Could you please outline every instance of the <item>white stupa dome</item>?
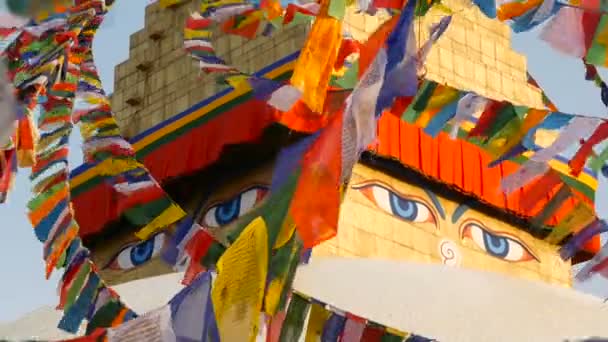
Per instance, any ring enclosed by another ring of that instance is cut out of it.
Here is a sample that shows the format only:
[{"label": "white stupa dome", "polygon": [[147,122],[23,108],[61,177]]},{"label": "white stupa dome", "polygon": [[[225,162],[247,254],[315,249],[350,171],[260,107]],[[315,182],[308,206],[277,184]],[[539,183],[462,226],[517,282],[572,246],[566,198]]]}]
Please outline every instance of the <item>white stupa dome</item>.
[{"label": "white stupa dome", "polygon": [[[371,259],[341,258],[314,258],[309,265],[300,267],[294,285],[296,290],[336,307],[403,331],[408,331],[444,342],[477,341],[549,341],[560,342],[588,336],[608,336],[608,326],[605,322],[608,315],[608,307],[598,298],[570,289],[489,272],[484,272],[440,265]],[[164,305],[181,288],[180,281],[183,274],[170,274],[131,282],[114,287],[125,302],[138,312],[145,312]],[[55,340],[74,337],[55,328],[62,314],[51,307],[42,307],[11,323],[0,325],[0,339],[18,340],[33,339]]]}]

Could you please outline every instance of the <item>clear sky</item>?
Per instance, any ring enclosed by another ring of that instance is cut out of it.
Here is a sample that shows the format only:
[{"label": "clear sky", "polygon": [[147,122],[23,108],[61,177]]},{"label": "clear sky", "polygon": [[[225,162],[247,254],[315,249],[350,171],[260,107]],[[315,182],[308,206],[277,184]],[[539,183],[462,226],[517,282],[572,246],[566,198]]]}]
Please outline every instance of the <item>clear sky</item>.
[{"label": "clear sky", "polygon": [[[0,281],[0,321],[10,321],[43,305],[57,305],[56,289],[58,272],[51,280],[45,280],[43,275],[42,246],[37,240],[25,215],[25,206],[29,197],[28,170],[20,170],[15,186],[15,190],[10,195],[8,204],[0,205],[0,230],[3,234],[0,240],[0,270],[3,275]],[[584,69],[580,61],[557,53],[537,38],[537,31],[513,36],[514,48],[528,56],[528,66],[531,73],[561,110],[565,112],[602,116],[606,116],[606,109],[601,102],[599,89],[589,82],[584,80]],[[150,0],[124,0],[117,1],[97,36],[94,44],[95,56],[106,91],[111,92],[113,87],[114,66],[128,57],[129,35],[143,27],[145,6]],[[608,282],[600,279],[595,279],[584,285],[576,284],[579,289],[592,292],[603,297],[608,297]],[[80,141],[78,134],[73,134],[71,146],[74,156],[70,160],[72,169],[81,163]],[[5,11],[4,2],[0,0],[0,12]],[[602,200],[607,200],[608,196],[604,194]],[[608,74],[602,70],[602,74]]]}]

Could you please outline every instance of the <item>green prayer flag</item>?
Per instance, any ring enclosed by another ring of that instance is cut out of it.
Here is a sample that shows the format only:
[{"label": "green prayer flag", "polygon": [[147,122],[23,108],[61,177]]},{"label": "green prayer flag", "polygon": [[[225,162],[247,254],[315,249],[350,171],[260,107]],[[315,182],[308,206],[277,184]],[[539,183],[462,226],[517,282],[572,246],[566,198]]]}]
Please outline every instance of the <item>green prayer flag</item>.
[{"label": "green prayer flag", "polygon": [[602,41],[601,37],[606,35],[606,30],[608,30],[608,15],[602,15],[594,36],[591,46],[587,52],[586,58],[586,62],[590,64],[601,66],[605,66],[607,61],[606,59],[607,51],[607,46]]},{"label": "green prayer flag", "polygon": [[89,322],[86,329],[86,335],[91,334],[95,329],[100,328],[105,328],[110,327],[113,321],[119,313],[124,306],[123,304],[116,299],[112,299],[108,302],[97,311]]},{"label": "green prayer flag", "polygon": [[388,332],[384,332],[383,336],[381,338],[380,342],[402,342],[404,339],[404,337],[393,334]]},{"label": "green prayer flag", "polygon": [[297,186],[300,173],[299,170],[290,175],[284,185],[273,194],[264,205],[260,207],[259,213],[264,219],[268,232],[268,245],[271,250],[275,244],[278,236],[282,228],[289,211],[290,206]]},{"label": "green prayer flag", "polygon": [[284,19],[282,16],[280,16],[274,19],[269,21],[271,24],[273,26],[278,29],[279,29],[284,25],[282,24]]},{"label": "green prayer flag", "polygon": [[591,169],[595,172],[601,171],[600,170],[607,159],[608,161],[608,146],[606,146],[598,156],[596,156],[592,157],[590,164]]},{"label": "green prayer flag", "polygon": [[288,213],[291,202],[291,198],[295,191],[300,172],[299,171],[292,174],[281,188],[274,192],[270,196],[263,205],[242,216],[234,227],[230,231],[226,231],[226,235],[229,242],[232,243],[238,238],[243,230],[257,217],[262,216],[266,224],[268,236],[268,244],[269,248],[273,247],[279,232]]},{"label": "green prayer flag", "polygon": [[307,24],[313,21],[314,20],[314,16],[304,14],[299,12],[295,12],[292,24],[296,25],[297,24]]},{"label": "green prayer flag", "polygon": [[55,268],[59,270],[60,269],[65,266],[65,263],[67,259],[67,256],[69,248],[65,248],[65,249],[58,260],[55,266]]},{"label": "green prayer flag", "polygon": [[162,198],[143,204],[130,208],[124,211],[123,214],[127,219],[130,223],[136,226],[144,226],[148,224],[170,206],[173,202],[167,197],[162,197]]},{"label": "green prayer flag", "polygon": [[85,261],[75,278],[72,282],[72,284],[67,293],[66,300],[64,307],[64,312],[67,312],[72,305],[75,301],[80,293],[86,280],[91,272],[91,266],[89,262]]},{"label": "green prayer flag", "polygon": [[335,82],[338,86],[344,89],[354,89],[357,84],[358,80],[359,67],[358,63],[354,63],[351,67],[346,70],[342,77],[338,78]]},{"label": "green prayer flag", "polygon": [[27,206],[30,211],[34,211],[37,209],[52,196],[66,187],[66,184],[62,183],[58,183],[50,188],[46,191],[34,197],[28,202]]},{"label": "green prayer flag", "polygon": [[416,4],[415,15],[418,16],[424,16],[429,10],[435,4],[440,2],[440,0],[421,0]]},{"label": "green prayer flag", "polygon": [[542,227],[546,221],[563,203],[567,198],[571,196],[571,192],[569,186],[563,184],[558,191],[553,197],[545,206],[537,216],[532,219],[532,225]]},{"label": "green prayer flag", "polygon": [[346,1],[344,0],[330,0],[330,2],[328,10],[328,15],[335,18],[336,19],[341,20],[343,19],[345,15],[346,5]]},{"label": "green prayer flag", "polygon": [[[485,146],[490,149],[494,148],[493,141],[500,139],[505,139],[510,140],[521,130],[522,122],[518,117],[514,117],[511,121],[507,122],[506,125],[492,136],[490,136],[488,141]],[[493,152],[495,151],[490,151]]]},{"label": "green prayer flag", "polygon": [[206,254],[203,259],[199,261],[204,268],[208,269],[214,269],[219,259],[224,253],[227,249],[223,245],[215,241],[209,248]]},{"label": "green prayer flag", "polygon": [[300,262],[300,258],[303,248],[303,243],[299,237],[299,236],[296,232],[292,237],[294,240],[291,249],[292,253],[285,283],[284,291],[281,295],[281,299],[280,301],[278,310],[281,312],[287,303],[288,295],[289,291],[293,288],[293,282],[295,278],[296,270]]},{"label": "green prayer flag", "polygon": [[410,123],[414,123],[418,119],[422,112],[426,109],[427,105],[435,90],[438,85],[436,82],[428,81],[424,81],[415,98],[402,115],[402,119]]},{"label": "green prayer flag", "polygon": [[530,108],[525,106],[514,105],[514,109],[516,114],[519,119],[523,120],[527,114],[529,112]]},{"label": "green prayer flag", "polygon": [[309,310],[310,310],[310,303],[304,298],[294,293],[292,296],[290,304],[284,320],[279,339],[279,342],[287,342],[298,341],[304,328],[304,324]]},{"label": "green prayer flag", "polygon": [[593,208],[589,205],[583,202],[581,202],[570,211],[566,217],[560,219],[557,225],[553,228],[551,232],[544,240],[551,244],[557,244],[559,243],[572,233],[580,230],[592,222],[595,216]]},{"label": "green prayer flag", "polygon": [[501,108],[499,112],[494,119],[492,123],[488,129],[486,133],[487,138],[491,139],[512,120],[517,117],[517,115],[514,106],[509,103]]}]

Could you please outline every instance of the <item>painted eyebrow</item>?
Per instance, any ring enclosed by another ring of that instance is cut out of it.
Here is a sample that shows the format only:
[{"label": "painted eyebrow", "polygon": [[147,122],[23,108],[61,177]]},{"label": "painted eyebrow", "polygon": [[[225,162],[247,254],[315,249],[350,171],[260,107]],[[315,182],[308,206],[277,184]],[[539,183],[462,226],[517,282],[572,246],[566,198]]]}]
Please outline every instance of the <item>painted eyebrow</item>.
[{"label": "painted eyebrow", "polygon": [[443,207],[437,197],[432,191],[425,189],[424,190],[425,192],[432,202],[436,208],[441,217],[441,218],[445,220],[445,212]]},{"label": "painted eyebrow", "polygon": [[465,204],[460,204],[454,211],[452,217],[452,222],[453,224],[456,223],[469,208],[469,206]]}]

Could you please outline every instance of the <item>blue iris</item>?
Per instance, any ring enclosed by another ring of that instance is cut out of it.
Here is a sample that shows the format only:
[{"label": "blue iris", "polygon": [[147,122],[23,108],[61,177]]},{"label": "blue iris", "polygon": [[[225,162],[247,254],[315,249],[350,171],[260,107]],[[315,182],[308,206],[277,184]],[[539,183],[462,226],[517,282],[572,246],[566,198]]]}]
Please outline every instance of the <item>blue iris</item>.
[{"label": "blue iris", "polygon": [[417,206],[415,202],[411,200],[404,199],[394,194],[389,192],[389,198],[391,209],[393,214],[405,220],[411,221],[415,220],[418,214],[418,210]]},{"label": "blue iris", "polygon": [[241,196],[240,195],[228,201],[221,204],[216,207],[215,216],[216,221],[218,225],[222,226],[227,224],[238,218],[240,211]]},{"label": "blue iris", "polygon": [[131,248],[130,256],[131,262],[133,266],[137,266],[142,264],[150,260],[153,254],[154,250],[154,239],[150,239],[139,244]]},{"label": "blue iris", "polygon": [[487,252],[494,256],[503,258],[507,256],[509,252],[509,243],[507,238],[495,235],[488,232],[484,230],[482,230],[484,245]]}]

